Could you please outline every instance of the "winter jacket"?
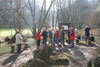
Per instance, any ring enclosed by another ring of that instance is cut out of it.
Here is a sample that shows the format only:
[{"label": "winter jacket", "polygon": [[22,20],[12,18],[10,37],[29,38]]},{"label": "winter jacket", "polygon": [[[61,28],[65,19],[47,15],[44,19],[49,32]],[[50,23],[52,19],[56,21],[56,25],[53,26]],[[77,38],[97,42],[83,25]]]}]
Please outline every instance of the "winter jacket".
[{"label": "winter jacket", "polygon": [[90,32],[89,34],[90,28],[85,28],[85,34],[86,36],[90,36]]},{"label": "winter jacket", "polygon": [[21,34],[17,33],[16,36],[16,44],[21,44],[22,42],[23,36],[22,38]]},{"label": "winter jacket", "polygon": [[49,38],[52,38],[53,36],[52,31],[49,31],[48,34],[49,34]]},{"label": "winter jacket", "polygon": [[55,37],[58,38],[59,38],[60,34],[59,30],[58,29],[55,33]]},{"label": "winter jacket", "polygon": [[64,38],[64,34],[65,36],[64,30],[60,30],[60,39],[63,40]]},{"label": "winter jacket", "polygon": [[70,40],[74,40],[75,36],[74,30],[70,30]]},{"label": "winter jacket", "polygon": [[47,31],[43,31],[42,34],[43,38],[45,38],[46,39],[48,35],[48,32]]},{"label": "winter jacket", "polygon": [[41,39],[41,35],[40,32],[36,32],[35,38],[37,39],[35,40],[40,40]]}]

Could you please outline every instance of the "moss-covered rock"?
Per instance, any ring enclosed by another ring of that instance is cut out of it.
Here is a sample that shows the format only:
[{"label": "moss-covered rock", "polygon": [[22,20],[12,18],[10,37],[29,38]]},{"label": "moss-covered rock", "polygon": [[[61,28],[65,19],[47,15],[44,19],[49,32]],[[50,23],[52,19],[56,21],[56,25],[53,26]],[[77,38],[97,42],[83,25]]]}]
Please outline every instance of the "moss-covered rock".
[{"label": "moss-covered rock", "polygon": [[36,50],[33,52],[34,56],[34,58],[38,58],[46,62],[47,63],[49,63],[50,57],[52,53],[53,52],[52,47],[48,46],[44,46],[43,48]]},{"label": "moss-covered rock", "polygon": [[46,63],[43,61],[39,59],[30,59],[28,62],[21,66],[22,67],[46,67]]},{"label": "moss-covered rock", "polygon": [[96,58],[94,60],[94,67],[100,67],[100,56]]},{"label": "moss-covered rock", "polygon": [[92,67],[92,63],[93,65],[92,60],[91,58],[90,60],[87,64],[87,67]]},{"label": "moss-covered rock", "polygon": [[87,65],[87,67],[100,67],[100,56],[99,56],[95,58],[90,60]]},{"label": "moss-covered rock", "polygon": [[69,63],[69,58],[64,54],[58,54],[50,56],[50,63],[53,64],[66,65],[70,64]]},{"label": "moss-covered rock", "polygon": [[33,54],[34,58],[39,58],[40,52],[42,50],[38,49],[36,50],[34,50]]}]

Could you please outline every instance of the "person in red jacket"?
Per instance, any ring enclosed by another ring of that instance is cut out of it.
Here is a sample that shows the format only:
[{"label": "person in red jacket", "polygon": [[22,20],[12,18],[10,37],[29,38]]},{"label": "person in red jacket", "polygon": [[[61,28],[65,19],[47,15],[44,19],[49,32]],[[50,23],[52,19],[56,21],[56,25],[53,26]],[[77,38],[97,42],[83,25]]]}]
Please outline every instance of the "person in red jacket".
[{"label": "person in red jacket", "polygon": [[37,46],[37,50],[38,49],[40,45],[41,35],[39,30],[38,30],[35,35],[36,42]]},{"label": "person in red jacket", "polygon": [[57,29],[56,28],[55,34],[55,38],[57,45],[59,45],[59,41],[60,31]]},{"label": "person in red jacket", "polygon": [[74,47],[74,43],[75,33],[73,29],[73,27],[71,27],[70,31],[70,35],[71,47],[73,48]]}]

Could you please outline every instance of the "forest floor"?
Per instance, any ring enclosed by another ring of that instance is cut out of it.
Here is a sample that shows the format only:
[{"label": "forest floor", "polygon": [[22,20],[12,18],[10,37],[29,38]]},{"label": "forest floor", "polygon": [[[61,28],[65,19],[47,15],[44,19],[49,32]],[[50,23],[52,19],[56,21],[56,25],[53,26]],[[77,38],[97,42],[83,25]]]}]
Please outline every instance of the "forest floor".
[{"label": "forest floor", "polygon": [[[95,48],[96,50],[99,46],[100,48],[100,45],[97,44],[93,46],[89,46],[79,45],[75,45],[75,47],[74,48],[70,48],[70,47],[71,46],[66,43],[65,45],[67,46],[59,48],[61,49],[61,53],[63,53],[67,55],[69,57],[70,61],[68,66],[55,66],[58,67],[86,67],[87,62],[96,55]],[[16,53],[16,52],[9,54],[5,54],[1,56],[0,57],[0,67],[19,67],[30,59],[33,58],[33,52],[36,48],[36,46],[32,46],[30,47],[26,50],[24,50],[20,53]],[[57,49],[57,46],[53,46],[53,48]]]}]

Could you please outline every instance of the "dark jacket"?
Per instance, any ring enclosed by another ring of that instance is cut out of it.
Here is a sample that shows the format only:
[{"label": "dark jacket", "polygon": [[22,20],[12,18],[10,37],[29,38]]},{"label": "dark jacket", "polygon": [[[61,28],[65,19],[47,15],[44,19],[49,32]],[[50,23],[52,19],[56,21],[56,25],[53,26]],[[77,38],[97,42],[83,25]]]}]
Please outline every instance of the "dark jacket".
[{"label": "dark jacket", "polygon": [[64,39],[64,34],[65,36],[64,30],[61,30],[60,33],[60,38],[61,40]]},{"label": "dark jacket", "polygon": [[43,31],[42,34],[43,38],[47,38],[48,32],[47,31]]},{"label": "dark jacket", "polygon": [[68,39],[70,38],[70,30],[67,31]]},{"label": "dark jacket", "polygon": [[93,41],[95,41],[94,36],[92,36],[90,37],[91,41],[95,42]]},{"label": "dark jacket", "polygon": [[52,35],[52,31],[49,31],[48,34],[49,34],[49,38],[50,38],[54,37]]},{"label": "dark jacket", "polygon": [[85,34],[86,36],[90,36],[90,32],[89,34],[90,28],[85,28]]}]

